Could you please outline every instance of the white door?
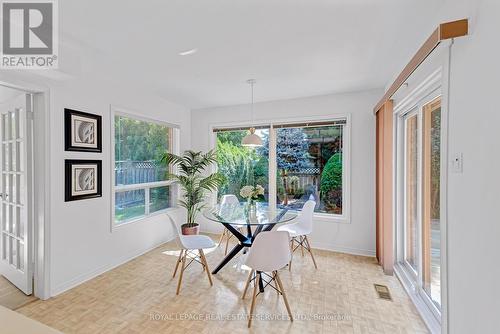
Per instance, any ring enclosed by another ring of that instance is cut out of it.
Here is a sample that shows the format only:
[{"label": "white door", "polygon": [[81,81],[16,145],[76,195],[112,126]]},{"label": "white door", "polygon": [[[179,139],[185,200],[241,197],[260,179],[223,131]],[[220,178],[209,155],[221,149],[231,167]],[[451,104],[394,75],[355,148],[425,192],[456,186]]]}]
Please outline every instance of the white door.
[{"label": "white door", "polygon": [[32,128],[31,110],[32,106],[32,95],[26,93],[26,101],[25,105],[5,108],[1,110],[0,119],[0,136],[1,140],[0,161],[0,223],[1,227],[0,248],[0,273],[26,294],[31,294],[33,286],[32,249],[33,234],[32,229],[32,202],[31,194],[32,170],[31,166]]}]

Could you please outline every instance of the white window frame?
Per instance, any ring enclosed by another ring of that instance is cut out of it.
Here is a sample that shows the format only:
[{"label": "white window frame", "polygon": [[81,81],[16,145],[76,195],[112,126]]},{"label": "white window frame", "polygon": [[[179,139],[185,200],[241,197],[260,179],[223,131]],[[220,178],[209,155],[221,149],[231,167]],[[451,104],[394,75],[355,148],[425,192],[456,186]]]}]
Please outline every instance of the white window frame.
[{"label": "white window frame", "polygon": [[[351,203],[351,113],[337,114],[333,117],[315,116],[296,118],[280,118],[265,120],[218,123],[209,124],[209,132],[211,149],[216,149],[217,137],[216,133],[214,129],[232,128],[256,126],[269,126],[269,198],[276,198],[277,189],[276,188],[276,173],[277,169],[276,156],[276,150],[272,144],[276,142],[276,135],[274,125],[313,122],[332,122],[342,120],[346,120],[343,130],[343,136],[342,140],[343,150],[343,206],[341,215],[335,214],[315,212],[313,217],[323,221],[338,223],[350,223]],[[212,196],[212,204],[216,204],[217,195]],[[274,201],[270,201],[269,206],[275,206]],[[214,167],[215,172],[218,167]]]},{"label": "white window frame", "polygon": [[415,232],[417,235],[417,250],[415,255],[417,268],[413,268],[407,259],[407,242],[406,238],[407,230],[407,187],[407,168],[408,156],[405,149],[407,146],[407,131],[408,133],[407,124],[409,119],[416,116],[417,126],[417,177],[417,194],[421,194],[421,170],[420,166],[422,157],[421,152],[421,133],[420,128],[422,125],[422,118],[417,105],[407,112],[400,116],[401,128],[402,129],[401,136],[402,149],[401,162],[398,161],[401,165],[403,175],[402,176],[403,181],[401,185],[402,210],[403,212],[401,224],[402,237],[402,261],[400,261],[405,267],[412,279],[417,280],[419,275],[419,269],[421,260],[419,250],[420,236],[421,206],[421,202],[417,195],[417,203],[416,208],[417,214]]},{"label": "white window frame", "polygon": [[[114,170],[115,166],[115,116],[121,116],[150,123],[155,123],[172,129],[172,135],[170,139],[172,141],[170,145],[173,154],[179,154],[180,150],[179,142],[180,134],[179,125],[173,124],[141,115],[138,113],[119,107],[111,105],[110,110],[110,125],[111,141],[110,139],[111,163],[110,169],[111,177],[111,232],[129,225],[135,223],[143,221],[151,217],[162,214],[175,209],[175,205],[168,208],[150,213],[149,202],[151,189],[168,186],[175,187],[175,181],[171,180],[116,186],[115,183],[115,174]],[[131,191],[134,190],[145,190],[145,213],[143,215],[126,220],[117,224],[115,221],[115,194],[120,192]],[[170,192],[175,195],[171,202],[176,204],[179,197],[179,190],[177,186]]]}]

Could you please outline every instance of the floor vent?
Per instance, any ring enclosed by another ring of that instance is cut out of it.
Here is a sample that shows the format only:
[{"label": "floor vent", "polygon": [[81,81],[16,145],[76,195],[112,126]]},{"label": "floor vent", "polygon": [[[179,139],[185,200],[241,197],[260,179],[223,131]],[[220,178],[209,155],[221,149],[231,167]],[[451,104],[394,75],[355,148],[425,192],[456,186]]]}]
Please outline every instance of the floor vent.
[{"label": "floor vent", "polygon": [[389,290],[387,286],[384,285],[374,284],[375,289],[380,299],[388,300],[392,301],[392,298]]}]

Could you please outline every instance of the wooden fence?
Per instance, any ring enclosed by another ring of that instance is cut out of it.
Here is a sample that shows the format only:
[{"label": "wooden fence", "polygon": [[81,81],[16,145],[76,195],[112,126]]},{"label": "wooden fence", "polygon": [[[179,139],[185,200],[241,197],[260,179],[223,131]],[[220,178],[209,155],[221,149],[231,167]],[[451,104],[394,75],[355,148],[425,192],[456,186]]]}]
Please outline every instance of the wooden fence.
[{"label": "wooden fence", "polygon": [[118,185],[135,184],[159,181],[165,179],[165,174],[167,171],[166,167],[154,161],[117,161],[115,164],[115,184]]},{"label": "wooden fence", "polygon": [[[122,185],[146,183],[164,180],[167,169],[166,167],[154,161],[115,161],[115,185],[118,186]],[[145,196],[144,189],[135,190],[120,192],[116,194],[115,201],[116,205],[120,208],[124,208],[134,206],[144,202]]]}]

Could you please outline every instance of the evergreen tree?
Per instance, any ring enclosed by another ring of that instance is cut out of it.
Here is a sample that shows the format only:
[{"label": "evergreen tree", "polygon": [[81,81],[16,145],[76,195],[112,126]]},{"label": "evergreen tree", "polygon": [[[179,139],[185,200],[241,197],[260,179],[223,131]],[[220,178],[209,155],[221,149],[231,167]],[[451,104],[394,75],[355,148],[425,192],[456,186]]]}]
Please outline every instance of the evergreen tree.
[{"label": "evergreen tree", "polygon": [[[293,172],[296,171],[302,171],[303,169],[313,167],[314,165],[311,160],[311,157],[309,153],[309,143],[302,129],[298,128],[286,128],[277,130],[277,166],[278,170],[284,170]],[[268,142],[268,138],[267,136],[263,138],[264,146],[258,149],[262,155],[268,156],[269,147]]]}]

